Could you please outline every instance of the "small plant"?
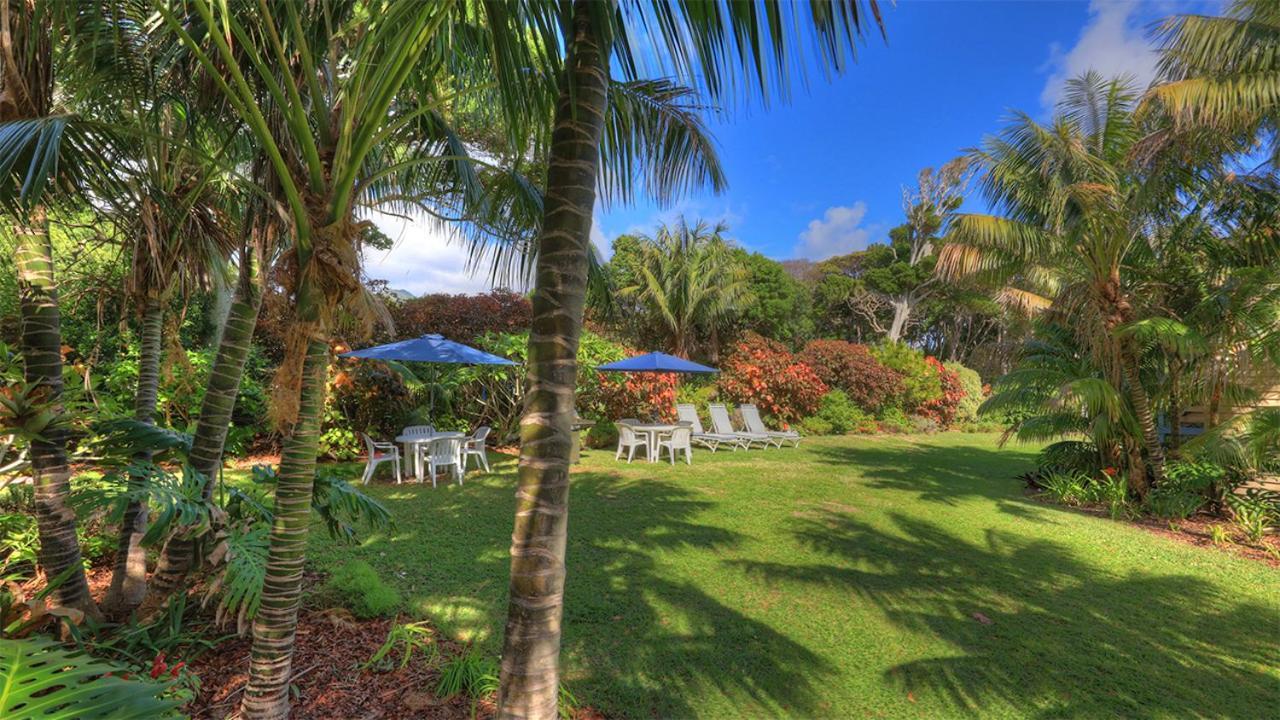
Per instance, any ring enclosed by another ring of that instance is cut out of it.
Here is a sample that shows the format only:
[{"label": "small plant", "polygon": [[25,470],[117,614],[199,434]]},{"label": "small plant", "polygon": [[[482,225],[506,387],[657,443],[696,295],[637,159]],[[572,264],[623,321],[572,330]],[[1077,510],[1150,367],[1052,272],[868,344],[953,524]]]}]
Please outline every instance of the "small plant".
[{"label": "small plant", "polygon": [[354,560],[349,561],[338,568],[326,585],[327,590],[333,594],[358,617],[364,619],[390,615],[402,606],[402,597],[396,589],[383,581],[371,565],[364,561]]},{"label": "small plant", "polygon": [[499,667],[497,662],[491,658],[481,655],[471,647],[465,652],[451,659],[442,666],[440,678],[435,691],[437,696],[447,699],[460,695],[477,699],[486,697],[498,691]]},{"label": "small plant", "polygon": [[1092,501],[1105,505],[1112,520],[1119,519],[1128,514],[1128,490],[1126,481],[1116,472],[1108,473],[1104,469],[1103,477],[1092,484],[1090,488]]},{"label": "small plant", "polygon": [[914,431],[914,425],[911,420],[900,408],[894,407],[890,407],[883,411],[879,420],[880,428],[883,432],[905,434]]},{"label": "small plant", "polygon": [[1231,508],[1235,524],[1250,542],[1255,543],[1260,542],[1272,520],[1273,510],[1271,505],[1264,500],[1256,497],[1232,495],[1228,497],[1227,503]]},{"label": "small plant", "polygon": [[1230,531],[1225,525],[1219,524],[1215,524],[1209,527],[1211,541],[1216,545],[1225,545],[1231,543],[1231,535]]},{"label": "small plant", "polygon": [[1046,494],[1055,502],[1075,507],[1089,501],[1089,478],[1082,473],[1069,471],[1055,471],[1047,474],[1041,481]]},{"label": "small plant", "polygon": [[823,421],[830,426],[829,433],[844,434],[855,431],[864,431],[867,425],[875,426],[871,417],[850,400],[849,396],[841,390],[833,390],[822,397],[819,410],[812,418]]},{"label": "small plant", "polygon": [[1183,520],[1195,514],[1204,504],[1206,499],[1204,495],[1176,487],[1162,487],[1153,488],[1148,494],[1145,503],[1146,510],[1156,517],[1172,520]]},{"label": "small plant", "polygon": [[[425,656],[430,664],[439,660],[440,653],[434,637],[434,630],[424,622],[395,624],[389,632],[383,644],[366,662],[361,665],[361,669],[372,669],[377,672],[385,672],[395,669],[404,669],[411,661],[415,652]],[[401,656],[397,666],[390,656],[398,647]]]}]

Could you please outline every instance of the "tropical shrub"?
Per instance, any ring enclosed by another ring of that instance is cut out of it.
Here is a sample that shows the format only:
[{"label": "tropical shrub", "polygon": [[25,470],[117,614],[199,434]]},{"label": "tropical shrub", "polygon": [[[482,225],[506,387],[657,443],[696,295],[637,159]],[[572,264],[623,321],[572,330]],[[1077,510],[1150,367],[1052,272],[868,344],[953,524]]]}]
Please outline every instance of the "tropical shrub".
[{"label": "tropical shrub", "polygon": [[584,433],[583,444],[588,448],[606,448],[616,446],[618,439],[618,428],[611,420],[599,420]]},{"label": "tropical shrub", "polygon": [[415,338],[425,334],[439,334],[451,340],[474,345],[479,338],[490,333],[497,334],[519,332],[529,327],[531,308],[528,298],[505,289],[496,289],[488,293],[469,295],[433,294],[390,303],[388,308],[399,339]]},{"label": "tropical shrub", "polygon": [[1128,500],[1128,483],[1118,472],[1104,473],[1101,478],[1095,481],[1090,488],[1092,501],[1103,505],[1107,508],[1109,516],[1113,519],[1118,519],[1127,514],[1129,509]]},{"label": "tropical shrub", "polygon": [[892,404],[908,413],[916,412],[930,402],[942,398],[943,388],[940,373],[926,361],[926,357],[922,352],[902,343],[887,342],[871,347],[871,354],[882,364],[888,368],[897,372],[901,377],[901,391]]},{"label": "tropical shrub", "polygon": [[810,366],[818,377],[830,387],[842,390],[852,402],[872,413],[878,412],[883,406],[899,397],[903,391],[902,375],[879,362],[866,346],[839,340],[815,340],[808,343],[798,356],[800,360]]},{"label": "tropical shrub", "polygon": [[986,395],[981,377],[978,372],[958,362],[947,362],[942,365],[946,370],[955,375],[964,394],[957,406],[955,422],[963,424],[975,423],[978,419],[978,412]]},{"label": "tropical shrub", "polygon": [[1074,506],[1080,505],[1089,501],[1091,497],[1089,488],[1090,480],[1088,476],[1083,473],[1072,471],[1056,471],[1047,473],[1043,478],[1041,483],[1046,494],[1055,502],[1062,504]]},{"label": "tropical shrub", "polygon": [[882,412],[878,420],[879,428],[882,432],[898,434],[906,434],[914,432],[915,427],[910,417],[898,407],[889,407]]},{"label": "tropical shrub", "polygon": [[357,617],[365,619],[391,615],[402,606],[403,599],[397,590],[384,582],[370,564],[361,560],[351,560],[338,567],[325,585],[327,592],[352,611]]},{"label": "tropical shrub", "polygon": [[874,418],[857,405],[841,390],[833,390],[823,396],[818,412],[814,416],[829,424],[833,434],[846,434],[852,432],[874,432],[876,427]]},{"label": "tropical shrub", "polygon": [[676,391],[676,402],[684,404],[692,404],[701,416],[705,417],[708,412],[708,408],[711,403],[716,402],[718,388],[714,380],[705,380],[696,376],[688,376],[681,379]]},{"label": "tropical shrub", "polygon": [[657,418],[667,422],[675,420],[677,376],[671,373],[598,373],[600,376],[598,401],[604,411],[603,418],[615,419],[624,417]]},{"label": "tropical shrub", "polygon": [[325,415],[325,428],[339,426],[347,430],[367,433],[378,438],[396,437],[405,425],[406,415],[420,402],[425,405],[430,398],[415,397],[403,377],[391,364],[377,361],[339,359],[331,368]]},{"label": "tropical shrub", "polygon": [[[155,718],[176,717],[180,700],[162,698],[168,683],[145,681],[134,674],[129,680],[127,669],[95,658],[80,650],[69,650],[51,638],[37,636],[26,638],[0,638],[0,654],[5,660],[0,676],[0,717],[17,719],[39,717],[84,718],[112,717]],[[50,713],[32,711],[40,707],[48,708]]]},{"label": "tropical shrub", "polygon": [[800,430],[803,434],[811,436],[821,436],[834,434],[834,429],[832,423],[816,415],[802,419],[799,424]]},{"label": "tropical shrub", "polygon": [[1244,534],[1249,541],[1256,543],[1262,539],[1271,523],[1280,515],[1276,510],[1276,498],[1267,493],[1251,492],[1243,495],[1232,494],[1227,497],[1226,501],[1231,511],[1234,523]]},{"label": "tropical shrub", "polygon": [[1188,518],[1197,512],[1205,504],[1205,498],[1202,494],[1175,487],[1160,485],[1150,490],[1145,499],[1145,507],[1148,512],[1156,517],[1173,520],[1180,520]]},{"label": "tropical shrub", "polygon": [[948,428],[954,423],[961,404],[967,396],[958,374],[945,368],[936,358],[930,356],[925,358],[926,363],[937,375],[942,391],[940,395],[923,403],[916,411],[919,415],[932,421],[941,429]]},{"label": "tropical shrub", "polygon": [[724,397],[731,401],[754,403],[764,413],[784,422],[796,421],[815,412],[828,388],[809,366],[799,360],[781,344],[752,333],[746,333],[722,364],[719,386]]},{"label": "tropical shrub", "polygon": [[440,698],[450,698],[460,695],[472,698],[483,698],[497,692],[499,664],[492,658],[482,655],[473,648],[468,648],[465,652],[447,661],[441,668],[440,675],[435,692]]}]

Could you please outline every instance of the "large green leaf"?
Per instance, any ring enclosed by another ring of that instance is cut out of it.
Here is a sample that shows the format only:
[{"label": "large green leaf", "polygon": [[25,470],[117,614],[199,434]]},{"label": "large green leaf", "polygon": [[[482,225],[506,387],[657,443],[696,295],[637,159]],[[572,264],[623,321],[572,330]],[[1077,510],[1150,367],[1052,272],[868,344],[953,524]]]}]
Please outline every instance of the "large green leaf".
[{"label": "large green leaf", "polygon": [[80,651],[70,651],[51,639],[38,637],[24,639],[0,639],[0,717],[10,720],[86,720],[96,718],[120,720],[168,717],[176,717],[179,702],[158,697],[164,685],[121,679],[121,669]]}]

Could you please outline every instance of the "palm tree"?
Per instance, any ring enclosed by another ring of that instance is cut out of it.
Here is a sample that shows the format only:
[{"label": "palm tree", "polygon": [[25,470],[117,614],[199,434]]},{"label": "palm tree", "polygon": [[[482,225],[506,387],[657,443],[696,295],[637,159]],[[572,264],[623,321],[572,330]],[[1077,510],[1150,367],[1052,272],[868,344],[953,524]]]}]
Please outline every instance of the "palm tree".
[{"label": "palm tree", "polygon": [[[637,32],[647,34],[659,62],[666,61],[676,77],[700,88],[715,102],[740,93],[785,96],[795,72],[804,73],[798,54],[813,48],[828,68],[842,69],[851,58],[865,24],[867,6],[878,16],[876,1],[849,0],[803,5],[784,3],[619,3],[567,0],[545,6],[556,12],[529,18],[529,27],[558,29],[564,40],[564,62],[554,75],[556,100],[541,228],[538,237],[519,469],[509,597],[498,702],[500,718],[556,718],[568,510],[569,467],[578,339],[581,329],[591,251],[589,232],[598,187],[607,201],[617,186],[599,183],[602,153],[607,157],[605,117],[610,106],[609,81],[613,67],[633,79],[640,66],[633,54]],[[694,180],[679,162],[652,166],[650,174],[676,192]],[[689,148],[672,147],[687,157]]]},{"label": "palm tree", "polygon": [[[1280,126],[1280,5],[1270,0],[1234,0],[1224,16],[1177,15],[1164,20],[1159,29],[1161,49],[1160,69],[1165,81],[1150,89],[1148,99],[1164,107],[1173,119],[1176,127],[1188,130],[1206,127],[1233,133],[1272,135]],[[1273,154],[1280,148],[1273,142]]]},{"label": "palm tree", "polygon": [[[104,154],[94,163],[92,132],[54,107],[53,11],[49,5],[25,0],[0,1],[0,174],[3,178],[3,202],[17,240],[15,252],[21,314],[21,350],[25,366],[25,381],[34,388],[34,396],[58,415],[62,412],[62,369],[60,315],[47,208],[51,200],[64,198],[55,191],[78,187],[78,171],[110,164]],[[65,431],[56,424],[31,440],[31,461],[40,544],[38,559],[48,578],[63,578],[54,592],[59,604],[97,616],[99,611],[89,592],[76,533],[76,516],[67,503],[70,473],[67,461]]]},{"label": "palm tree", "polygon": [[634,298],[647,305],[665,329],[669,349],[678,356],[689,357],[698,348],[696,343],[701,331],[715,333],[715,329],[750,299],[747,270],[722,236],[728,227],[721,223],[712,226],[700,221],[692,227],[682,217],[671,225],[663,224],[652,238],[642,236],[635,282],[618,290],[620,296]]},{"label": "palm tree", "polygon": [[1122,80],[1106,80],[1092,72],[1068,82],[1067,92],[1050,126],[1021,114],[998,137],[989,139],[972,156],[981,173],[979,187],[1002,215],[961,215],[955,222],[951,241],[939,262],[942,273],[956,275],[981,270],[1021,268],[1056,269],[1058,293],[1051,298],[1038,297],[1024,288],[1010,288],[1009,295],[1043,308],[1051,301],[1060,309],[1073,308],[1078,329],[1093,345],[1099,357],[1112,360],[1128,395],[1146,453],[1146,472],[1133,467],[1129,480],[1139,495],[1163,478],[1164,450],[1157,433],[1152,404],[1140,375],[1140,350],[1133,338],[1117,331],[1138,319],[1127,260],[1133,250],[1146,242],[1150,221],[1172,204],[1170,188],[1156,172],[1139,173],[1129,161],[1129,153],[1141,135],[1133,115],[1136,97]]}]

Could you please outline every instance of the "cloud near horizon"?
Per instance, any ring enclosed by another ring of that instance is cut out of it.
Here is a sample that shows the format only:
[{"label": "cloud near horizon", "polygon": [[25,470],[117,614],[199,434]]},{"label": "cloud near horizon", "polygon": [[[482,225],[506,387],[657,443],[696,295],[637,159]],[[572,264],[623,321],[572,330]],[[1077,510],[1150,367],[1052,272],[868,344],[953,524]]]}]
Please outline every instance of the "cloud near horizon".
[{"label": "cloud near horizon", "polygon": [[1146,26],[1153,18],[1146,16],[1153,6],[1132,1],[1092,0],[1089,6],[1089,17],[1074,46],[1065,50],[1056,43],[1049,48],[1050,56],[1044,67],[1049,74],[1041,95],[1042,110],[1049,113],[1062,97],[1066,81],[1092,69],[1108,77],[1131,75],[1139,90],[1144,90],[1156,76],[1158,55],[1153,45],[1148,39]]},{"label": "cloud near horizon", "polygon": [[822,218],[812,220],[801,234],[794,253],[797,257],[816,261],[864,249],[883,234],[883,228],[880,224],[863,225],[868,209],[865,202],[857,201],[851,206],[836,206],[827,208]]}]

